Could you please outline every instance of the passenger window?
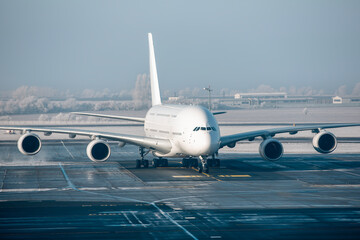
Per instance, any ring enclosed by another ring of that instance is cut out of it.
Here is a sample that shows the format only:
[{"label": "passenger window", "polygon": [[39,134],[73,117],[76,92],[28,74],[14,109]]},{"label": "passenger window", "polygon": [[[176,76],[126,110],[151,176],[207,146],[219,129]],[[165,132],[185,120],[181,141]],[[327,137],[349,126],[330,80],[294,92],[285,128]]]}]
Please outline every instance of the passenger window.
[{"label": "passenger window", "polygon": [[211,127],[207,127],[207,130],[210,131],[213,129]]},{"label": "passenger window", "polygon": [[215,127],[211,127],[213,131],[216,131]]},{"label": "passenger window", "polygon": [[201,127],[201,130],[206,130],[206,127]]},{"label": "passenger window", "polygon": [[197,127],[196,126],[193,130],[193,131],[197,131]]}]

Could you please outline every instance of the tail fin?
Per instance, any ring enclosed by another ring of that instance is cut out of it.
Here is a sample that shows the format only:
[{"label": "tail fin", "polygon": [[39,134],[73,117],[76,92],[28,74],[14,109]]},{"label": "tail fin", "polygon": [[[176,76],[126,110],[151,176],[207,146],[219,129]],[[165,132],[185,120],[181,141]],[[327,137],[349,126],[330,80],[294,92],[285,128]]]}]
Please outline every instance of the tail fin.
[{"label": "tail fin", "polygon": [[150,70],[151,92],[152,96],[152,106],[159,105],[161,105],[161,100],[159,87],[157,71],[155,57],[153,41],[152,34],[150,33],[148,33],[149,46],[149,50]]}]

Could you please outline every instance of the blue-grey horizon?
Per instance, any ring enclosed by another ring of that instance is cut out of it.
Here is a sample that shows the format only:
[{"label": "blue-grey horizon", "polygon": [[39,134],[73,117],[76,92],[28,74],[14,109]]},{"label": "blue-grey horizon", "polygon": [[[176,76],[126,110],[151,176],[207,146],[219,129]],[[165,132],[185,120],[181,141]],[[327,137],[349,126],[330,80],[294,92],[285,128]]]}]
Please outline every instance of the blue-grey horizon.
[{"label": "blue-grey horizon", "polygon": [[88,1],[81,0],[71,1],[20,1],[0,1],[0,78],[2,90],[13,90],[23,85],[48,87],[59,89],[101,89],[108,88],[114,90],[133,89],[138,74],[149,72],[147,37],[148,31],[153,33],[160,85],[161,90],[168,89],[201,88],[210,85],[216,89],[226,88],[243,90],[256,88],[262,84],[277,88],[284,87],[288,88],[309,86],[316,89],[333,90],[345,85],[351,90],[360,80],[360,1],[319,0],[315,1],[188,1]]}]

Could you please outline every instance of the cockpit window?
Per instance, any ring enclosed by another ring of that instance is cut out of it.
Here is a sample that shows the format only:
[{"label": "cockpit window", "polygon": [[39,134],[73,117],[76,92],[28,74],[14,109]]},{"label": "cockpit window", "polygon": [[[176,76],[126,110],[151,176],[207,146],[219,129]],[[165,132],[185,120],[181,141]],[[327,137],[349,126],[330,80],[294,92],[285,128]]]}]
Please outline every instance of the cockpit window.
[{"label": "cockpit window", "polygon": [[214,127],[196,127],[192,130],[195,131],[200,131],[198,130],[207,131],[216,131],[216,128]]}]

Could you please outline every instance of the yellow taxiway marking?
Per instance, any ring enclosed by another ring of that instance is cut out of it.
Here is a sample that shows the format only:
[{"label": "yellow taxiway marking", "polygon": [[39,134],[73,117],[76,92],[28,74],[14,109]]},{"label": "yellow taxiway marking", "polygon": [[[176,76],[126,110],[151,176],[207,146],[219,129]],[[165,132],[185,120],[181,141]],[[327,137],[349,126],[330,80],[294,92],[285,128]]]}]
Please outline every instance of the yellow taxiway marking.
[{"label": "yellow taxiway marking", "polygon": [[252,177],[249,175],[218,175],[218,177],[234,177],[232,178],[241,177]]},{"label": "yellow taxiway marking", "polygon": [[[223,181],[219,179],[218,179],[213,176],[210,175],[206,173],[201,173],[204,175],[217,181]],[[193,167],[192,168],[192,169],[198,172],[199,172],[199,170]]]},{"label": "yellow taxiway marking", "polygon": [[178,178],[195,178],[204,177],[200,175],[180,175],[178,176],[173,176],[171,177]]}]

